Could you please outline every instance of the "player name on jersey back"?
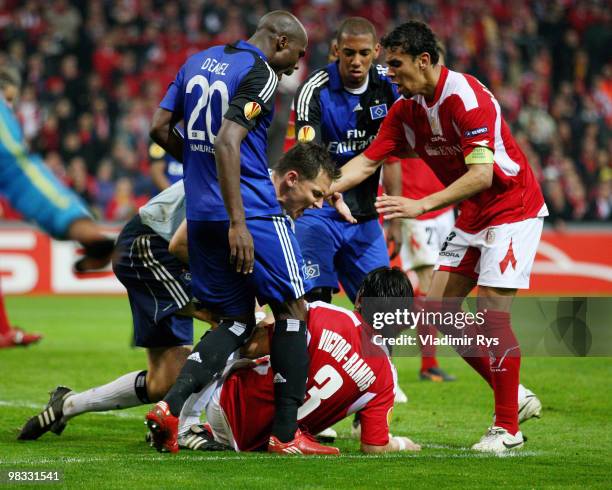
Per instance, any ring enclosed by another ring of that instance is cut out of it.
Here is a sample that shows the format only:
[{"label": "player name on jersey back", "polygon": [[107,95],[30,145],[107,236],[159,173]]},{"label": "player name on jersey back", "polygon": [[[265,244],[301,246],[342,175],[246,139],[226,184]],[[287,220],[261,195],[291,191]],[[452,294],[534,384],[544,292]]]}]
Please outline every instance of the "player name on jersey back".
[{"label": "player name on jersey back", "polygon": [[349,352],[354,348],[341,334],[323,328],[317,349],[327,352],[338,362],[346,373],[355,383],[358,389],[362,392],[368,389],[376,380],[376,376],[371,368],[365,360],[355,351],[349,357]]}]

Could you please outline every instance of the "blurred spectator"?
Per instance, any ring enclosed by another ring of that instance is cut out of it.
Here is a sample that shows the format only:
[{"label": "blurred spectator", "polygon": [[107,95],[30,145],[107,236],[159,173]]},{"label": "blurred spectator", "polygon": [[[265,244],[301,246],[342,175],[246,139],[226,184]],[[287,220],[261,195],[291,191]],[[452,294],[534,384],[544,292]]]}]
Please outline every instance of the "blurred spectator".
[{"label": "blurred spectator", "polygon": [[291,80],[282,80],[273,133],[281,143],[270,142],[271,160],[276,159],[281,148],[290,99],[297,86],[309,71],[325,64],[338,21],[349,15],[364,15],[376,25],[380,36],[402,22],[415,18],[429,22],[448,50],[446,64],[452,69],[470,72],[492,89],[544,188],[554,221],[610,220],[612,93],[612,10],[605,0],[516,0],[508,3],[501,0],[292,0],[265,2],[258,0],[137,0],[4,0],[0,0],[0,64],[13,63],[23,76],[24,88],[16,109],[29,144],[61,178],[68,179],[91,204],[113,219],[125,219],[133,211],[134,203],[155,191],[149,174],[148,133],[151,117],[167,86],[189,55],[216,43],[232,42],[253,32],[261,16],[270,9],[288,8],[298,15],[310,35],[306,60]]}]

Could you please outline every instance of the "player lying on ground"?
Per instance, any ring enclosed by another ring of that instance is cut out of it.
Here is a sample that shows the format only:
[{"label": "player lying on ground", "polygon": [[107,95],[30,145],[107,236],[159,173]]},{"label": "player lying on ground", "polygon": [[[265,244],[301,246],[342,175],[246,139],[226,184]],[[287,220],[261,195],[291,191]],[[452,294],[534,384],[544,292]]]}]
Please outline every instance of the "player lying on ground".
[{"label": "player lying on ground", "polygon": [[[298,422],[301,432],[315,434],[359,410],[361,417],[361,451],[368,453],[409,450],[418,451],[421,447],[405,437],[390,437],[389,424],[393,407],[396,373],[388,357],[388,352],[372,342],[373,331],[361,314],[361,298],[402,298],[407,307],[412,294],[411,284],[401,270],[382,267],[368,273],[358,293],[355,312],[319,301],[309,304],[307,319],[309,366],[305,401],[298,410]],[[238,359],[229,363],[222,378],[202,391],[193,407],[196,411],[205,410],[208,422],[202,436],[240,451],[266,450],[269,441],[274,415],[274,384],[279,375],[272,372],[269,357],[254,360]],[[270,352],[271,325],[256,328],[252,339],[243,350],[244,356],[257,357]],[[300,454],[300,448],[284,448],[287,454]],[[336,448],[329,448],[328,455],[340,454]]]},{"label": "player lying on ground", "polygon": [[[0,72],[0,194],[8,199],[11,206],[27,219],[34,222],[44,231],[58,240],[74,240],[79,242],[85,247],[85,256],[75,263],[75,269],[80,272],[102,268],[109,263],[114,241],[105,236],[93,219],[80,198],[70,189],[60,182],[38,156],[30,154],[25,146],[21,129],[13,110],[13,105],[19,94],[21,82],[18,71],[8,67],[1,67]],[[3,303],[0,299],[0,348],[27,344],[38,341],[41,337],[35,334],[26,334],[21,330],[10,325],[4,311]]]},{"label": "player lying on ground", "polygon": [[[409,22],[399,26],[383,39],[390,76],[404,97],[394,104],[369,148],[342,168],[343,175],[336,188],[340,192],[368,178],[388,156],[401,156],[412,149],[428,164],[446,188],[438,192],[418,200],[394,196],[381,196],[376,207],[387,219],[417,217],[425,213],[459,202],[460,216],[442,247],[427,299],[429,309],[458,311],[463,298],[478,284],[478,309],[486,315],[485,324],[480,328],[491,342],[498,341],[488,349],[481,348],[460,352],[464,358],[493,388],[495,403],[495,422],[473,448],[480,451],[501,452],[522,447],[524,440],[519,428],[519,402],[517,396],[519,383],[520,349],[511,327],[510,308],[517,289],[529,287],[529,278],[547,210],[539,185],[525,156],[518,146],[501,114],[499,105],[492,93],[473,77],[452,71],[438,64],[439,55],[435,36],[428,26],[419,22]],[[456,328],[443,333],[458,335]]]},{"label": "player lying on ground", "polygon": [[[126,225],[119,236],[113,262],[114,272],[127,289],[132,313],[135,344],[147,350],[148,370],[129,373],[103,386],[93,388],[78,394],[68,388],[60,386],[53,391],[49,402],[43,411],[29,420],[22,429],[18,439],[36,439],[49,430],[59,435],[69,419],[82,413],[127,408],[161,400],[172,385],[191,350],[193,335],[192,319],[180,315],[193,315],[208,322],[211,318],[209,314],[193,309],[189,271],[185,264],[168,252],[168,244],[185,218],[185,196],[182,180],[162,192],[141,208],[139,214]],[[274,167],[272,179],[278,199],[286,213],[293,218],[300,216],[307,207],[320,206],[335,174],[335,170],[323,148],[313,143],[295,145]]]}]

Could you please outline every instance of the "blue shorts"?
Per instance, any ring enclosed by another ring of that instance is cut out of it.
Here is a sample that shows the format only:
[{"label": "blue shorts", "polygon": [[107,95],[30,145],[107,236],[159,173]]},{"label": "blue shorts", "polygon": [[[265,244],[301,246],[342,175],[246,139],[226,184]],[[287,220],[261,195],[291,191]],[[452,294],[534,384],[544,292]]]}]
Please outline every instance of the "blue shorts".
[{"label": "blue shorts", "polygon": [[82,200],[70,189],[60,182],[38,156],[28,154],[22,142],[21,131],[17,121],[12,113],[4,103],[0,103],[0,193],[8,199],[12,207],[29,220],[36,222],[45,232],[58,239],[65,239],[71,224],[78,219],[92,218]]},{"label": "blue shorts", "polygon": [[306,264],[305,273],[313,288],[328,287],[338,291],[339,281],[353,303],[358,290],[367,273],[379,267],[389,266],[389,257],[382,229],[377,219],[373,219],[357,224],[351,224],[339,217],[332,217],[314,211],[306,213],[296,221],[296,234]]},{"label": "blue shorts", "polygon": [[192,287],[194,295],[207,307],[218,314],[226,316],[241,316],[253,311],[255,299],[262,305],[272,302],[280,303],[302,297],[309,288],[303,277],[303,260],[288,217],[282,216],[263,216],[247,219],[246,223],[254,242],[255,263],[253,273],[246,275],[235,272],[235,266],[229,263],[230,253],[228,239],[229,221],[202,221],[188,220],[188,229],[190,266],[193,277]]},{"label": "blue shorts", "polygon": [[185,265],[168,252],[168,242],[155,233],[152,229],[143,224],[137,214],[122,230],[117,240],[116,251],[113,258],[113,269],[117,277],[127,290],[133,317],[134,335],[135,345],[148,348],[187,345],[193,344],[193,322],[191,318],[180,316],[173,314],[189,303],[191,298],[190,285],[190,275]]}]

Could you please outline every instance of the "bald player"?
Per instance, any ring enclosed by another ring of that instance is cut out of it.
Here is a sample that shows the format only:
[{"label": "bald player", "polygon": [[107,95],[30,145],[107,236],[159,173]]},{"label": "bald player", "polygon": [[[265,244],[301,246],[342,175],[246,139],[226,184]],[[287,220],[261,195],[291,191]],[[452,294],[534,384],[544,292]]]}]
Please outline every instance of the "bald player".
[{"label": "bald player", "polygon": [[[255,323],[254,314],[255,300],[270,306],[277,321],[271,344],[271,365],[274,372],[275,414],[270,440],[270,452],[281,452],[288,447],[296,447],[305,453],[318,454],[323,448],[306,440],[297,429],[297,411],[304,398],[308,360],[306,340],[306,311],[302,297],[309,290],[302,275],[303,261],[290,221],[281,211],[267,165],[267,129],[272,121],[274,96],[280,76],[291,74],[307,48],[307,34],[301,22],[289,12],[275,11],[263,16],[250,40],[209,48],[190,57],[171,84],[154,117],[151,137],[163,148],[185,164],[185,183],[189,254],[193,293],[205,307],[221,318],[220,327],[204,337],[194,348],[172,389],[146,416],[156,448],[161,451],[177,452],[178,416],[187,398],[207,385],[222,371],[230,354],[248,340]],[[181,119],[185,126],[185,139],[173,130]]]}]

